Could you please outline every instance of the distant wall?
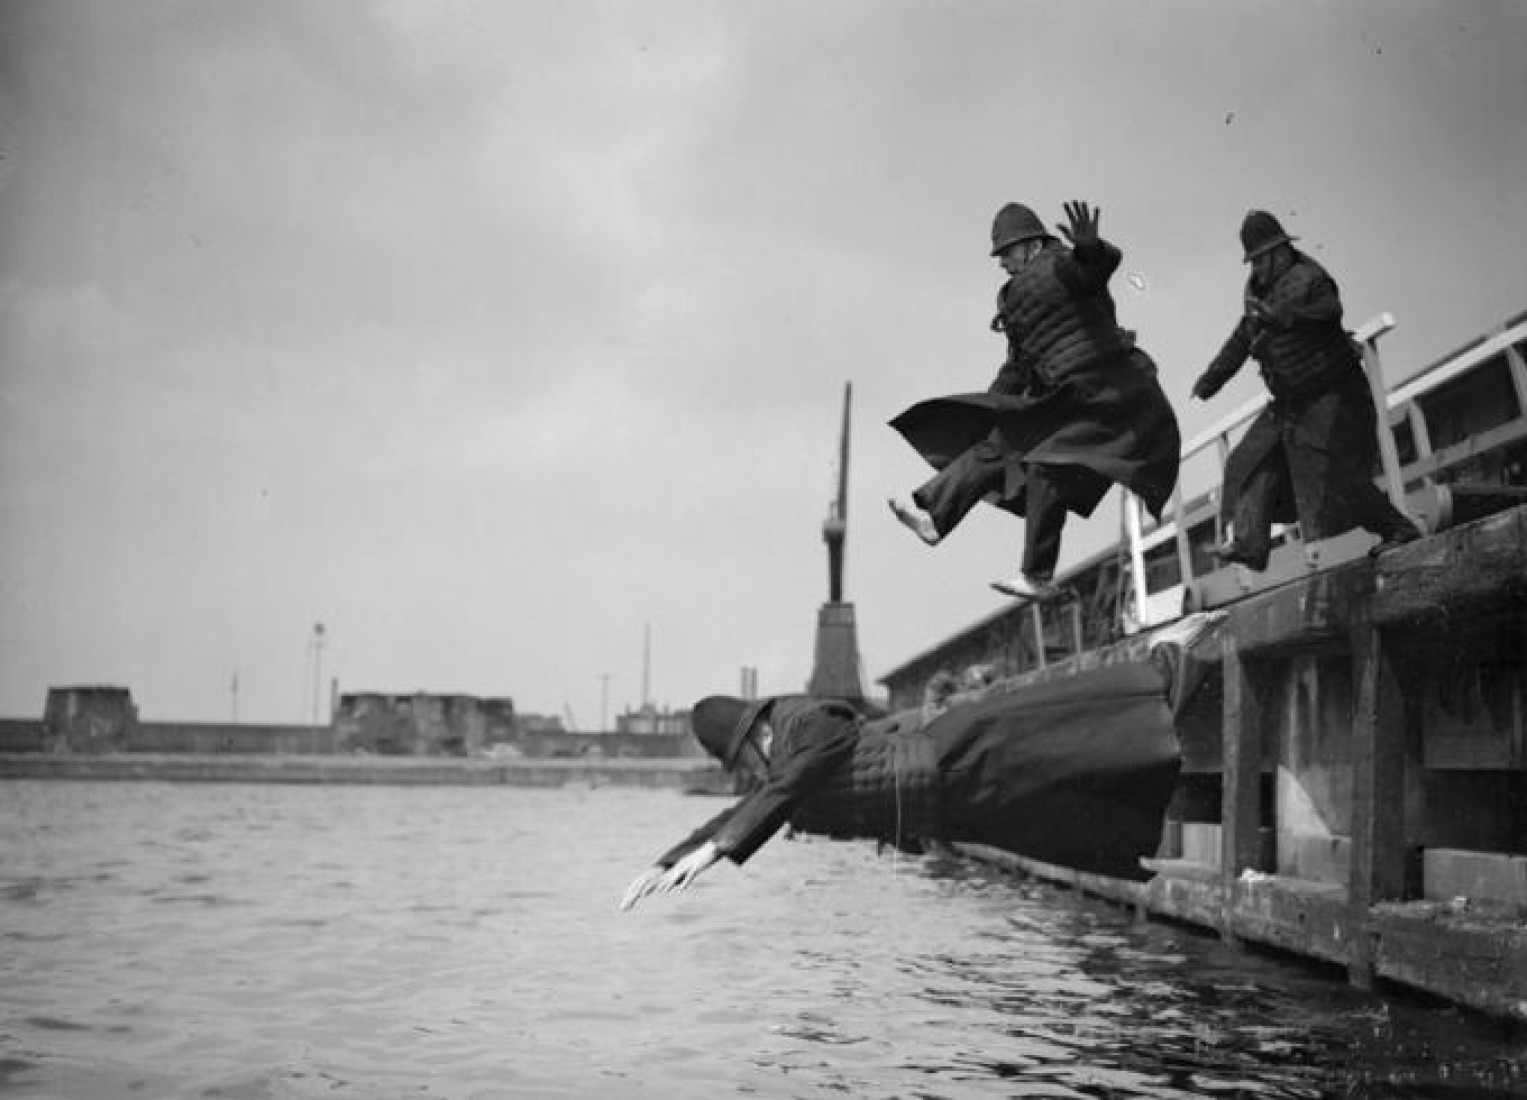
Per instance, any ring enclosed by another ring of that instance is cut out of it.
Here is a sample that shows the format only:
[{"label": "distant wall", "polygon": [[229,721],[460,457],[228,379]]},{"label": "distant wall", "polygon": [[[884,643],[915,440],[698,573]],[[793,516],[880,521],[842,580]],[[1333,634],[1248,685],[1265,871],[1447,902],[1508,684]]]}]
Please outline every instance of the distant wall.
[{"label": "distant wall", "polygon": [[[127,733],[119,751],[132,754],[245,755],[332,755],[366,750],[342,747],[338,728],[277,725],[194,723],[141,723]],[[703,757],[704,752],[690,734],[569,733],[549,731],[525,734],[496,742],[513,754],[528,759],[666,759]],[[35,719],[0,719],[0,753],[71,753],[67,747],[50,746],[43,722]],[[466,755],[462,753],[378,753],[374,755]]]},{"label": "distant wall", "polygon": [[[136,723],[112,744],[111,753],[176,754],[329,754],[337,751],[337,738],[333,728],[282,725],[191,723]],[[67,740],[51,733],[43,721],[35,719],[0,719],[0,752],[17,753],[45,752],[74,755],[79,754]],[[103,751],[98,747],[81,751]]]},{"label": "distant wall", "polygon": [[693,736],[688,731],[681,733],[526,733],[514,745],[523,756],[541,758],[590,756],[597,757],[652,758],[697,757],[703,755],[703,751]]},{"label": "distant wall", "polygon": [[666,759],[703,757],[703,751],[686,727],[658,732],[573,733],[558,729],[520,727],[511,699],[457,695],[356,693],[341,696],[332,724],[324,726],[282,724],[139,721],[129,689],[113,687],[51,688],[44,719],[0,719],[0,753],[206,755],[337,755],[473,757],[504,754],[531,759],[583,758]]},{"label": "distant wall", "polygon": [[276,754],[333,753],[337,751],[337,734],[333,728],[285,725],[172,723],[141,723],[128,735],[126,751],[138,753],[251,754]]},{"label": "distant wall", "polygon": [[46,746],[45,730],[41,721],[34,719],[0,719],[0,752],[42,752]]}]

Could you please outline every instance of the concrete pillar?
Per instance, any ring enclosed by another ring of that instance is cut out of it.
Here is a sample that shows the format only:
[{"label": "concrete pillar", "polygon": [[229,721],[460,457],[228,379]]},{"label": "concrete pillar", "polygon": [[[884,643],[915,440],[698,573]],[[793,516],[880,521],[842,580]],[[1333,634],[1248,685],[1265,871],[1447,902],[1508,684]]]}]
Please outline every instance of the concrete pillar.
[{"label": "concrete pillar", "polygon": [[1261,777],[1269,709],[1274,692],[1267,666],[1242,654],[1232,631],[1227,633],[1222,643],[1224,692],[1223,749],[1221,819],[1221,874],[1222,894],[1221,935],[1234,943],[1234,910],[1236,902],[1236,884],[1243,870],[1260,870],[1262,789]]}]

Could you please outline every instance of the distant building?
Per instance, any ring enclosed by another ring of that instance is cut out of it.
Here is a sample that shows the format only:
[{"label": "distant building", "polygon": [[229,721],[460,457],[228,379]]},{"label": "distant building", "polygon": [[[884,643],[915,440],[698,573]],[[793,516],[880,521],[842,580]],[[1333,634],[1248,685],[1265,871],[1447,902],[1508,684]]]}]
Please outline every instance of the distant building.
[{"label": "distant building", "polygon": [[688,710],[671,711],[666,709],[660,710],[649,703],[635,710],[629,710],[616,718],[615,732],[622,734],[688,734],[690,730]]},{"label": "distant building", "polygon": [[568,732],[561,716],[555,715],[545,715],[533,713],[526,713],[518,715],[517,724],[520,734],[530,734],[563,733]]},{"label": "distant building", "polygon": [[138,711],[128,688],[116,686],[72,686],[49,688],[43,720],[45,744],[49,751],[79,753],[122,752],[127,748],[128,740],[138,721]]},{"label": "distant building", "polygon": [[433,694],[421,692],[405,695],[364,692],[342,694],[333,720],[340,750],[377,753],[384,755],[441,755],[476,756],[490,745],[518,740],[519,731],[512,699]]}]

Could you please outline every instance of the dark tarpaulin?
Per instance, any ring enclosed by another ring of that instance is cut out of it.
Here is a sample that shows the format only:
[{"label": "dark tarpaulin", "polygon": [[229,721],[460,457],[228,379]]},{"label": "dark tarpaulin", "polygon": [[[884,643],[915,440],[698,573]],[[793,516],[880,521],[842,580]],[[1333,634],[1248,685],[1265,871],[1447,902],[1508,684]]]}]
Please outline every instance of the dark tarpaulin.
[{"label": "dark tarpaulin", "polygon": [[1154,364],[1138,349],[1125,358],[1069,375],[1057,386],[1037,394],[970,393],[934,398],[913,405],[889,422],[935,469],[941,470],[959,454],[996,436],[1011,454],[1004,491],[990,503],[1022,516],[1024,509],[1025,465],[1041,465],[1062,471],[1060,482],[1069,510],[1089,516],[1111,483],[1122,484],[1138,495],[1158,517],[1176,483],[1181,443],[1175,415],[1156,381]]},{"label": "dark tarpaulin", "polygon": [[1155,855],[1181,763],[1181,751],[1158,666],[1132,664],[1099,669],[954,708],[930,723],[922,733],[933,739],[940,766],[943,828],[949,840],[988,844],[1035,859],[1085,871],[1138,880],[1149,876],[1139,859]]}]

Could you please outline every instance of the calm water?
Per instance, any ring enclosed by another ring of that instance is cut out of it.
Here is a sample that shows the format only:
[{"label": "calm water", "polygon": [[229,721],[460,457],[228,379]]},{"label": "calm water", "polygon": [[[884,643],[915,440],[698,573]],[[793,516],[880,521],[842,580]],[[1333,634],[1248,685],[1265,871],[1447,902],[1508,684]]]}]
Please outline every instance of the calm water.
[{"label": "calm water", "polygon": [[623,916],[614,907],[627,882],[655,855],[725,804],[714,799],[641,791],[46,783],[0,782],[0,1093],[20,1097],[203,1097],[774,1097],[1443,1097],[1527,1095],[1527,1034],[1443,1008],[1361,993],[1297,965],[1233,953],[1211,939],[968,863],[881,854],[869,843],[805,839],[768,845],[743,873],[723,863],[685,895],[655,898]]}]

